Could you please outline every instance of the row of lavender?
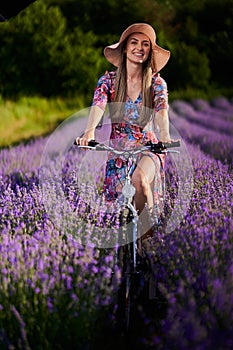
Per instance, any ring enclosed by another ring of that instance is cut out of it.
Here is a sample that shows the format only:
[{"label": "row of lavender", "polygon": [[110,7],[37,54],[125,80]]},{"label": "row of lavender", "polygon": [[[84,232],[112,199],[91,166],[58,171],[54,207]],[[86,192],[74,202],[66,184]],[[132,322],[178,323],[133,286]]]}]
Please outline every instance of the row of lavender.
[{"label": "row of lavender", "polygon": [[215,98],[211,104],[204,100],[196,99],[190,103],[180,100],[176,100],[171,104],[170,115],[171,121],[184,139],[199,146],[204,152],[209,154],[216,159],[228,164],[232,167],[232,162],[233,142],[232,138],[233,130],[233,101],[222,98]]},{"label": "row of lavender", "polygon": [[231,251],[233,247],[233,220],[232,216],[233,188],[232,160],[233,144],[233,102],[224,98],[217,98],[210,103],[202,100],[194,100],[190,103],[176,100],[171,104],[170,117],[175,128],[186,141],[194,169],[194,188],[190,208],[182,224],[168,236],[161,230],[157,240],[158,251],[157,272],[157,279],[159,287],[168,303],[166,316],[161,323],[162,332],[156,332],[155,327],[151,334],[151,348],[162,349],[233,349],[232,327],[233,323],[233,265],[231,255]]},{"label": "row of lavender", "polygon": [[[0,214],[1,243],[0,280],[0,338],[1,348],[53,349],[76,348],[94,349],[94,343],[103,330],[102,326],[108,310],[114,310],[114,296],[118,286],[120,271],[112,281],[113,257],[111,251],[95,249],[93,245],[83,246],[78,238],[81,232],[67,226],[58,227],[51,218],[46,210],[38,179],[41,158],[47,139],[41,139],[7,150],[2,150],[0,154],[1,173]],[[150,306],[150,316],[145,309],[143,315],[143,332],[137,335],[136,340],[140,349],[229,349],[233,347],[232,329],[233,319],[233,268],[231,254],[233,247],[233,230],[232,207],[233,185],[232,172],[227,164],[223,164],[226,158],[217,147],[214,154],[215,159],[204,153],[198,147],[186,142],[194,170],[194,188],[188,212],[178,227],[168,235],[161,227],[153,243],[156,253],[155,273],[160,295],[166,303],[161,303],[163,310],[159,314],[160,300]],[[69,152],[66,156],[63,172],[66,194],[76,215],[86,217],[85,230],[85,237],[93,236],[93,220],[87,203],[75,193],[76,180],[74,176],[75,165],[80,163],[80,153]],[[199,144],[203,141],[200,133],[207,130],[180,117],[180,113],[170,116],[176,120],[176,129],[191,142],[191,135],[199,134]],[[168,214],[174,204],[177,181],[172,163],[168,162],[167,171],[168,192],[166,208]],[[95,226],[99,219],[97,206],[96,207]],[[214,137],[216,141],[218,133],[216,129]],[[112,349],[117,340],[113,338]],[[101,202],[101,211],[105,210]],[[208,146],[207,138],[204,146]]]},{"label": "row of lavender", "polygon": [[218,349],[232,349],[233,345],[232,327],[233,321],[233,301],[232,297],[233,287],[233,265],[231,253],[233,246],[233,218],[232,214],[233,184],[233,173],[229,172],[227,166],[205,155],[194,146],[189,145],[189,150],[193,160],[195,175],[195,185],[189,210],[181,225],[169,235],[165,235],[163,230],[160,230],[160,234],[156,240],[158,253],[157,270],[157,279],[160,290],[168,303],[167,313],[165,318],[161,321],[162,335],[154,330],[151,342],[158,349],[191,349],[195,350]]},{"label": "row of lavender", "polygon": [[[78,238],[78,232],[69,233],[69,228],[58,228],[47,212],[44,203],[43,193],[39,183],[39,174],[41,157],[48,138],[42,138],[25,145],[20,145],[14,148],[2,150],[0,154],[1,171],[0,180],[0,228],[1,232],[0,243],[0,345],[1,349],[61,349],[70,348],[87,349],[92,345],[101,329],[101,320],[108,312],[108,306],[111,302],[119,282],[120,273],[116,270],[113,278],[112,274],[113,264],[113,255],[103,253],[92,245],[83,245]],[[80,212],[85,212],[86,202],[79,201],[78,208]],[[91,235],[91,227],[86,230],[86,235]]]}]

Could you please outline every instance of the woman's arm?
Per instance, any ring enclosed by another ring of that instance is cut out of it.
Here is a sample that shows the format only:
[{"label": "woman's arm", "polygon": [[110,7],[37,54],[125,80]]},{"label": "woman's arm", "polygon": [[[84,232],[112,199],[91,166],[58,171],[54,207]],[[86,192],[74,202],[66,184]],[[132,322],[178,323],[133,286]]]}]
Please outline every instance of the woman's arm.
[{"label": "woman's arm", "polygon": [[160,109],[156,114],[154,120],[154,125],[156,129],[157,125],[159,127],[160,137],[160,141],[165,142],[171,142],[171,140],[169,128],[169,118],[167,109]]},{"label": "woman's arm", "polygon": [[83,133],[82,137],[77,137],[76,140],[77,144],[83,145],[87,145],[88,143],[88,141],[95,139],[95,132],[96,128],[100,121],[102,117],[104,112],[100,107],[96,106],[92,106],[90,110],[90,111],[86,128],[84,134]]},{"label": "woman's arm", "polygon": [[171,142],[170,132],[169,130],[168,99],[168,94],[166,81],[159,75],[161,74],[157,74],[153,76],[152,82],[152,86],[154,98],[154,119],[153,117],[154,127],[156,131],[157,129],[157,125],[159,128],[160,137],[160,141],[165,142]]},{"label": "woman's arm", "polygon": [[101,76],[97,83],[97,85],[95,89],[91,108],[90,109],[90,113],[89,113],[87,125],[84,133],[82,137],[78,137],[76,138],[76,142],[81,145],[87,145],[88,143],[91,139],[95,139],[95,131],[103,115],[108,101],[109,89],[110,89],[109,82],[109,78],[108,71],[105,75]]}]

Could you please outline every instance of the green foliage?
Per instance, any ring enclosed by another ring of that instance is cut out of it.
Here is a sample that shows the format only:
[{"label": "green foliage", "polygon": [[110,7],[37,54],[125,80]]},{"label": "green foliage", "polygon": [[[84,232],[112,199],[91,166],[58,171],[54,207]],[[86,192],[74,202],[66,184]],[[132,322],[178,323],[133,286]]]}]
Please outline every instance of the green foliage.
[{"label": "green foliage", "polygon": [[104,61],[101,50],[100,48],[95,48],[95,44],[97,39],[95,35],[91,32],[84,33],[77,27],[67,36],[67,40],[64,45],[62,54],[59,58],[55,56],[59,61],[60,66],[62,70],[61,72],[62,82],[61,87],[64,92],[74,91],[79,94],[86,94],[92,96],[93,88],[97,78],[96,74],[104,70]]},{"label": "green foliage", "polygon": [[[177,46],[180,41],[184,42],[188,45],[195,46],[199,52],[204,52],[209,61],[209,68],[211,72],[209,82],[223,89],[228,88],[231,90],[233,86],[232,81],[228,76],[232,74],[233,46],[233,0],[224,0],[220,1],[216,0],[202,0],[204,1],[194,0],[189,1],[181,0],[176,0],[172,2],[172,6],[176,9],[176,14],[171,23],[177,28],[172,38],[177,41]],[[176,62],[174,62],[175,68],[176,66]]]},{"label": "green foliage", "polygon": [[67,31],[66,20],[57,6],[48,7],[45,3],[38,1],[34,6],[29,7],[25,13],[21,13],[11,22],[6,23],[0,35],[0,41],[1,45],[0,52],[1,79],[0,86],[0,93],[4,96],[15,96],[40,94],[45,96],[64,95],[68,95],[76,93],[87,93],[91,87],[95,84],[96,76],[96,72],[100,71],[103,60],[101,49],[95,47],[96,37],[92,32],[83,33],[81,29],[77,27],[71,32]]},{"label": "green foliage", "polygon": [[206,54],[199,52],[197,48],[193,46],[189,46],[183,42],[178,45],[174,45],[172,61],[176,66],[176,70],[171,70],[168,75],[173,82],[173,87],[179,89],[190,86],[190,87],[198,89],[204,89],[208,87],[209,78],[210,76],[209,61]]},{"label": "green foliage", "polygon": [[54,64],[52,58],[55,52],[59,52],[59,45],[63,40],[65,35],[66,21],[62,16],[59,8],[55,7],[48,8],[43,2],[37,1],[33,6],[29,6],[26,12],[21,13],[11,21],[2,26],[2,30],[0,33],[0,41],[1,45],[0,52],[1,80],[0,90],[3,95],[7,94],[14,95],[28,95],[46,92],[48,95],[52,93],[54,88],[58,82],[60,76],[56,74],[58,67]]},{"label": "green foliage", "polygon": [[229,76],[232,71],[233,47],[233,0],[202,0],[192,0],[188,1],[182,0],[94,0],[37,0],[6,23],[1,23],[0,40],[0,94],[3,98],[27,95],[40,95],[48,97],[57,96],[75,96],[86,95],[86,99],[90,103],[95,85],[98,78],[105,70],[111,68],[103,55],[103,49],[106,45],[116,42],[124,29],[129,25],[135,22],[147,22],[156,28],[157,36],[157,43],[163,47],[171,50],[171,58],[168,65],[164,69],[162,74],[172,89],[192,90],[209,89],[213,86],[217,89],[232,90],[233,86]]}]

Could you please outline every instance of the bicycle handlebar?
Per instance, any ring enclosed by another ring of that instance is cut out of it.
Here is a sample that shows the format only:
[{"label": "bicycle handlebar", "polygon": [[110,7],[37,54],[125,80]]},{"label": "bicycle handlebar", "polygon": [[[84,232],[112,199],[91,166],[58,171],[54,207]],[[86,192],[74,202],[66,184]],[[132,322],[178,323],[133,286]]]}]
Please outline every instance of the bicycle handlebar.
[{"label": "bicycle handlebar", "polygon": [[[142,151],[150,151],[153,153],[166,153],[168,149],[174,148],[176,147],[180,147],[180,140],[176,141],[172,141],[171,143],[164,143],[160,141],[158,143],[154,143],[150,141],[148,141],[145,145],[138,149],[134,149],[135,153],[138,153]],[[119,154],[124,154],[122,153],[126,152],[131,150],[123,150],[119,151],[114,149],[111,147],[104,144],[102,144],[94,140],[89,141],[87,146],[85,146],[77,144],[76,139],[73,144],[76,145],[80,147],[81,148],[93,149],[98,150],[107,150],[112,151]]]},{"label": "bicycle handlebar", "polygon": [[173,148],[180,147],[180,140],[176,140],[178,141],[173,141],[170,143],[164,143],[160,141],[157,143],[153,143],[152,141],[148,141],[145,145],[150,147],[152,152],[162,151],[168,149]]}]

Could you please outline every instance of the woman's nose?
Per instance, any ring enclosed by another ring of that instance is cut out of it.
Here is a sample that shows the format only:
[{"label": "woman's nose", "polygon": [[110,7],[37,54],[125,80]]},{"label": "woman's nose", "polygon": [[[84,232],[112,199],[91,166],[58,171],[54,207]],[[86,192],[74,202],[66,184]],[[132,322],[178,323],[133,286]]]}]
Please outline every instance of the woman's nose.
[{"label": "woman's nose", "polygon": [[143,44],[140,42],[138,42],[138,49],[141,50],[143,49]]}]

